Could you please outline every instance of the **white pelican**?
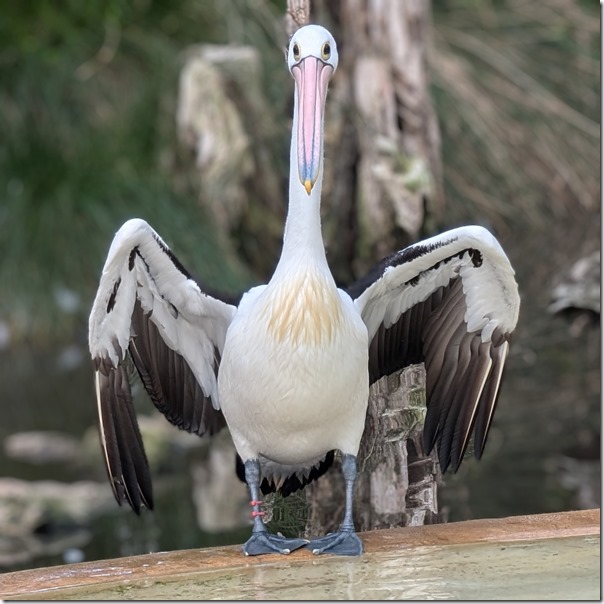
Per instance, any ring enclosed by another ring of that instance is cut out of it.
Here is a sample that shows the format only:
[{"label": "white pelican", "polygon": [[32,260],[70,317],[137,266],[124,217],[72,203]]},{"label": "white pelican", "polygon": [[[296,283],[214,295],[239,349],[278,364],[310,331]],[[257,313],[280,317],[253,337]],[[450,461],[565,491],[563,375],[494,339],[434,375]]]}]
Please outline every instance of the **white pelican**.
[{"label": "white pelican", "polygon": [[[455,229],[408,247],[383,260],[371,273],[346,291],[337,288],[326,260],[320,224],[320,201],[323,170],[323,116],[328,83],[339,63],[335,40],[325,28],[311,24],[298,30],[290,41],[287,62],[295,83],[288,212],[281,256],[270,282],[246,292],[237,306],[203,291],[147,222],[136,218],[126,222],[114,236],[89,320],[89,346],[96,370],[96,388],[102,445],[111,484],[118,502],[127,501],[135,511],[152,505],[151,480],[127,379],[126,356],[130,356],[153,403],[174,425],[197,434],[212,433],[228,424],[251,496],[253,533],[242,549],[249,555],[291,551],[304,545],[316,553],[359,555],[363,550],[353,524],[352,495],[356,472],[356,457],[364,427],[370,382],[410,364],[424,362],[427,374],[427,413],[424,438],[428,449],[437,448],[442,469],[459,466],[473,431],[476,457],[481,457],[492,418],[511,333],[518,321],[519,297],[513,269],[496,239],[484,228],[473,226]],[[292,492],[324,472],[333,459],[333,450],[339,450],[346,487],[345,515],[339,531],[310,541],[269,534],[262,520],[260,489]]]}]

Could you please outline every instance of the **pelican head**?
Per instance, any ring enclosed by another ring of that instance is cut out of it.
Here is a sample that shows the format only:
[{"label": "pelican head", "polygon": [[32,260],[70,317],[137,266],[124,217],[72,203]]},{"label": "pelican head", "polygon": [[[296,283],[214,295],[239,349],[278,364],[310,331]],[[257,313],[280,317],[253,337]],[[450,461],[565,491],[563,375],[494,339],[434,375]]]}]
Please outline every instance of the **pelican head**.
[{"label": "pelican head", "polygon": [[338,54],[335,40],[329,31],[319,25],[309,25],[299,29],[292,37],[289,44],[287,61],[289,69],[296,83],[296,94],[297,110],[294,118],[297,122],[297,161],[299,178],[309,196],[318,178],[323,144],[323,117],[328,84],[338,65]]}]

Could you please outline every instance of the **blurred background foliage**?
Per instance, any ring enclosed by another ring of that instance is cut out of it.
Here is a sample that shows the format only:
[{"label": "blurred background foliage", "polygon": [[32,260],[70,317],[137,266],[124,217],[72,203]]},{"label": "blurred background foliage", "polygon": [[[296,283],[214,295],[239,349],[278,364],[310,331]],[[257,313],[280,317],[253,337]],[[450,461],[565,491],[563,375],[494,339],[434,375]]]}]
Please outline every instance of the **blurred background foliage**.
[{"label": "blurred background foliage", "polygon": [[[4,135],[0,155],[0,190],[4,191],[0,213],[1,283],[0,318],[7,322],[13,341],[25,338],[41,342],[83,327],[111,236],[128,217],[143,216],[160,230],[163,237],[177,247],[185,265],[198,268],[201,277],[228,290],[237,289],[251,278],[247,269],[233,257],[226,263],[223,254],[215,251],[215,234],[199,203],[192,177],[178,171],[177,148],[174,124],[177,85],[183,50],[198,41],[252,43],[266,49],[266,68],[282,58],[271,37],[261,30],[264,23],[275,28],[276,11],[271,5],[254,7],[244,2],[183,2],[113,1],[98,3],[40,1],[27,8],[8,5],[0,24],[0,127]],[[267,94],[280,95],[275,101],[281,117],[286,91],[284,69],[277,69],[278,78],[267,77]],[[79,300],[76,313],[61,312],[61,292],[68,290]]]},{"label": "blurred background foliage", "polygon": [[[285,2],[153,2],[149,0],[111,0],[101,3],[41,0],[26,9],[13,2],[6,7],[0,25],[0,126],[4,135],[0,151],[0,246],[2,250],[0,319],[8,324],[12,341],[63,336],[83,324],[110,237],[127,217],[142,216],[161,230],[161,234],[202,277],[232,291],[254,278],[243,260],[214,253],[215,238],[189,172],[182,169],[174,127],[177,82],[185,48],[198,42],[251,44],[263,51],[263,84],[284,141],[275,155],[287,148],[290,90],[280,51],[286,39],[279,22]],[[433,92],[440,119],[448,222],[480,216],[497,230],[529,229],[536,234],[548,234],[554,225],[595,225],[591,217],[599,206],[599,25],[596,1],[555,0],[542,6],[520,0],[484,1],[461,0],[434,4]],[[64,289],[78,294],[80,312],[65,314],[57,301]],[[285,183],[287,162],[277,159]],[[564,257],[576,248],[560,246]]]},{"label": "blurred background foliage", "polygon": [[[0,346],[3,423],[0,438],[13,431],[60,425],[76,434],[95,420],[90,368],[85,361],[63,391],[52,388],[45,372],[57,348],[73,341],[85,351],[88,314],[111,238],[124,220],[138,215],[151,223],[189,269],[214,287],[233,292],[264,278],[220,238],[200,200],[190,158],[184,157],[176,138],[175,118],[178,78],[186,47],[202,42],[250,44],[262,51],[262,84],[280,134],[272,153],[286,192],[291,86],[283,63],[284,29],[281,23],[285,1],[225,0],[166,2],[114,0],[94,2],[38,0],[33,3],[5,2],[0,25]],[[451,481],[451,499],[465,502],[454,518],[572,508],[571,496],[552,484],[547,472],[537,484],[532,473],[518,468],[523,459],[532,458],[537,465],[551,464],[551,442],[558,442],[560,449],[595,446],[599,457],[599,328],[571,335],[566,322],[546,316],[552,288],[575,259],[600,247],[600,6],[593,0],[552,0],[542,4],[525,0],[440,0],[433,3],[432,90],[441,128],[446,208],[441,230],[460,223],[479,222],[496,232],[516,268],[524,303],[518,337],[512,352],[508,381],[516,380],[503,397],[483,463],[465,465]],[[539,492],[528,506],[518,499],[518,490],[507,489],[505,479],[524,471],[523,488]],[[491,507],[490,497],[498,488],[508,508]],[[470,500],[471,484],[490,479],[491,483]],[[501,455],[503,436],[518,446]]]}]

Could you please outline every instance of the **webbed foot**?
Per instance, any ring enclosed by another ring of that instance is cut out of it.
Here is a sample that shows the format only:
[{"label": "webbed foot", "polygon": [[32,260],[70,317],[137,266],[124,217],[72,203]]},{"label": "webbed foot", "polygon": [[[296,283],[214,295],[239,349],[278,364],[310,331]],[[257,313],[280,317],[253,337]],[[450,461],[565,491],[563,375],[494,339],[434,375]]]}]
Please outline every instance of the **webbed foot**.
[{"label": "webbed foot", "polygon": [[308,540],[295,538],[288,538],[272,534],[266,531],[253,532],[249,540],[243,546],[244,555],[258,555],[274,553],[287,554],[308,544]]},{"label": "webbed foot", "polygon": [[342,529],[337,532],[328,534],[326,536],[311,540],[305,547],[310,550],[315,554],[329,553],[338,555],[357,556],[363,553],[363,547],[362,542],[354,530],[346,529]]}]

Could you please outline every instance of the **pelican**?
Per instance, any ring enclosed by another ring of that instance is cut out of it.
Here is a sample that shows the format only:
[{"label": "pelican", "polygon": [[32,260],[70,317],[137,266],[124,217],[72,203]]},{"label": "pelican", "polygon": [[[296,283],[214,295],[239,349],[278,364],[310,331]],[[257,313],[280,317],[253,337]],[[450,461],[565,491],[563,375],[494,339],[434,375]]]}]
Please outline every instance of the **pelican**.
[{"label": "pelican", "polygon": [[[160,237],[143,219],[130,219],[117,232],[109,250],[89,319],[89,347],[94,364],[101,442],[111,486],[118,503],[127,502],[138,513],[141,507],[152,507],[151,478],[133,406],[127,371],[130,357],[151,400],[172,424],[197,435],[212,434],[227,425],[238,455],[239,470],[249,488],[253,521],[251,538],[243,545],[244,554],[288,553],[303,546],[318,554],[360,555],[364,548],[355,531],[352,502],[359,446],[364,429],[370,383],[410,364],[425,363],[427,411],[423,438],[429,451],[436,446],[442,470],[459,467],[472,434],[476,458],[481,457],[493,416],[510,337],[518,321],[519,293],[510,262],[496,239],[485,228],[471,226],[454,229],[401,250],[382,260],[368,275],[345,290],[337,287],[328,265],[321,232],[320,205],[323,170],[323,117],[328,84],[338,66],[337,42],[325,28],[312,24],[298,30],[290,41],[286,60],[296,86],[290,156],[289,202],[281,255],[270,282],[247,291],[237,304],[203,290]],[[333,459],[338,450],[346,486],[345,512],[339,531],[307,541],[269,533],[262,520],[261,495],[272,489],[287,495],[325,472]]]}]

